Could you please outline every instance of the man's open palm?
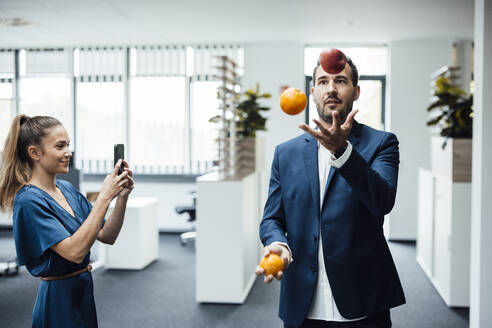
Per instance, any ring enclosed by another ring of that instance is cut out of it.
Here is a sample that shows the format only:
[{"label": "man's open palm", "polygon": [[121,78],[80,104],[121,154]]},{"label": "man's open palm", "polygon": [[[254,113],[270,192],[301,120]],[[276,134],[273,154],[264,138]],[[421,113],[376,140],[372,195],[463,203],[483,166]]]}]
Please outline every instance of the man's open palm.
[{"label": "man's open palm", "polygon": [[332,125],[330,126],[326,123],[313,119],[313,122],[318,126],[319,130],[315,130],[306,124],[301,124],[299,127],[306,132],[310,134],[314,137],[326,148],[333,153],[345,146],[353,124],[353,118],[358,112],[358,110],[352,110],[347,116],[345,122],[341,125],[340,118],[340,114],[336,111],[333,112],[332,117]]}]

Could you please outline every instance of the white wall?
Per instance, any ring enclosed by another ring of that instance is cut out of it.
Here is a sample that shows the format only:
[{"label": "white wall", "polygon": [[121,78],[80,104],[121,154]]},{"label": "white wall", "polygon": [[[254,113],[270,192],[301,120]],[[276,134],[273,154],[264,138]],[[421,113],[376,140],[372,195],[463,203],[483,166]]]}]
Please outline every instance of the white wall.
[{"label": "white wall", "polygon": [[[188,214],[179,215],[174,211],[175,206],[182,205],[192,205],[192,198],[189,192],[196,189],[195,183],[187,182],[163,182],[139,181],[138,175],[135,180],[135,187],[131,195],[134,197],[153,197],[157,199],[158,203],[158,226],[160,231],[171,232],[176,232],[185,231],[190,229],[190,224],[187,222]],[[89,191],[99,191],[103,180],[98,181],[90,180],[83,180],[81,184],[80,189],[84,194]]]},{"label": "white wall", "polygon": [[263,115],[267,117],[267,131],[257,133],[264,139],[263,150],[264,167],[261,174],[261,197],[260,206],[262,215],[268,192],[268,184],[275,146],[303,133],[298,127],[305,120],[305,111],[295,116],[289,116],[282,111],[279,104],[280,86],[285,85],[298,88],[304,92],[305,84],[303,70],[304,61],[303,45],[299,42],[260,42],[256,43],[245,43],[244,48],[244,74],[242,80],[243,88],[255,87],[258,81],[260,85],[260,91],[271,93],[273,98],[263,99],[261,103],[272,108]]},{"label": "white wall", "polygon": [[492,258],[491,254],[492,244],[492,174],[489,166],[492,161],[492,132],[490,128],[492,124],[492,65],[490,59],[492,55],[492,2],[484,0],[476,0],[475,5],[475,50],[474,54],[476,87],[474,101],[473,144],[472,183],[471,251],[470,328],[483,328],[491,326],[492,314]]},{"label": "white wall", "polygon": [[430,102],[431,89],[430,84],[430,74],[442,67],[451,63],[452,39],[425,39],[423,40],[392,41],[389,46],[390,54],[388,112],[386,119],[387,127],[390,131],[396,134],[400,142],[400,160],[398,188],[395,206],[386,221],[389,240],[415,240],[417,228],[418,167],[430,168],[430,136],[426,123],[428,116],[426,109]]},{"label": "white wall", "polygon": [[279,98],[280,94],[279,89],[281,85],[288,85],[292,87],[296,87],[304,91],[303,58],[303,45],[298,42],[285,42],[281,43],[270,42],[266,43],[248,43],[244,45],[244,75],[242,81],[243,88],[255,87],[256,83],[260,82],[260,91],[271,93],[273,98],[262,100],[262,104],[264,104],[271,107],[270,111],[266,112],[267,119],[267,132],[261,134],[265,139],[265,165],[268,179],[275,146],[296,136],[304,132],[297,127],[300,123],[304,122],[304,112],[295,116],[290,116],[286,114],[280,109],[279,102]]}]

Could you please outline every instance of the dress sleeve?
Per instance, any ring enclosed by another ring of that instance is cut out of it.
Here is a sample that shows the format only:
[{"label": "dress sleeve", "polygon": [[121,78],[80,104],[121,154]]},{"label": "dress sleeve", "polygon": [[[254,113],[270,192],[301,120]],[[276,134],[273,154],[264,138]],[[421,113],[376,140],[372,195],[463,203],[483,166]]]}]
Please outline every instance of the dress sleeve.
[{"label": "dress sleeve", "polygon": [[42,199],[38,196],[25,195],[14,202],[13,219],[13,229],[16,249],[19,265],[23,265],[43,255],[47,249],[71,235],[57,218],[55,213],[49,206],[46,200]]}]

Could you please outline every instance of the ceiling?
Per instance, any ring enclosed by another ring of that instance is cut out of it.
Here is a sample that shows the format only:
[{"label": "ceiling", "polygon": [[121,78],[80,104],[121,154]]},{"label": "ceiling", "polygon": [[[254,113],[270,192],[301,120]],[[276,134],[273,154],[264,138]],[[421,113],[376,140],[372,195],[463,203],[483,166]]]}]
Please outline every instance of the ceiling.
[{"label": "ceiling", "polygon": [[222,42],[243,43],[248,42],[296,41],[304,43],[386,43],[393,40],[431,38],[473,39],[473,22],[474,0],[302,0],[249,0],[245,1],[201,0],[158,1],[154,0],[0,0],[0,18],[21,18],[33,24],[28,26],[0,26],[0,47],[60,46],[75,45],[117,45]]}]

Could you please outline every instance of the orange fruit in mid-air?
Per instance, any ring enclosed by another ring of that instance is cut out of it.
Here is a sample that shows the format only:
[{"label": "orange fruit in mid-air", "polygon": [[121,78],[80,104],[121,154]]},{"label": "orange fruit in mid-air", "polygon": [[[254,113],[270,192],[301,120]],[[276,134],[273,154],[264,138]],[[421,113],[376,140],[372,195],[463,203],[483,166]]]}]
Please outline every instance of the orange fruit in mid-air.
[{"label": "orange fruit in mid-air", "polygon": [[307,98],[304,92],[301,92],[299,89],[291,87],[283,91],[280,97],[280,106],[283,111],[287,114],[292,115],[296,115],[302,112],[305,108],[307,104]]},{"label": "orange fruit in mid-air", "polygon": [[283,270],[284,266],[284,264],[282,260],[278,255],[274,254],[270,254],[262,258],[260,263],[260,267],[264,269],[267,276],[271,274],[275,276],[276,276],[279,271]]}]

